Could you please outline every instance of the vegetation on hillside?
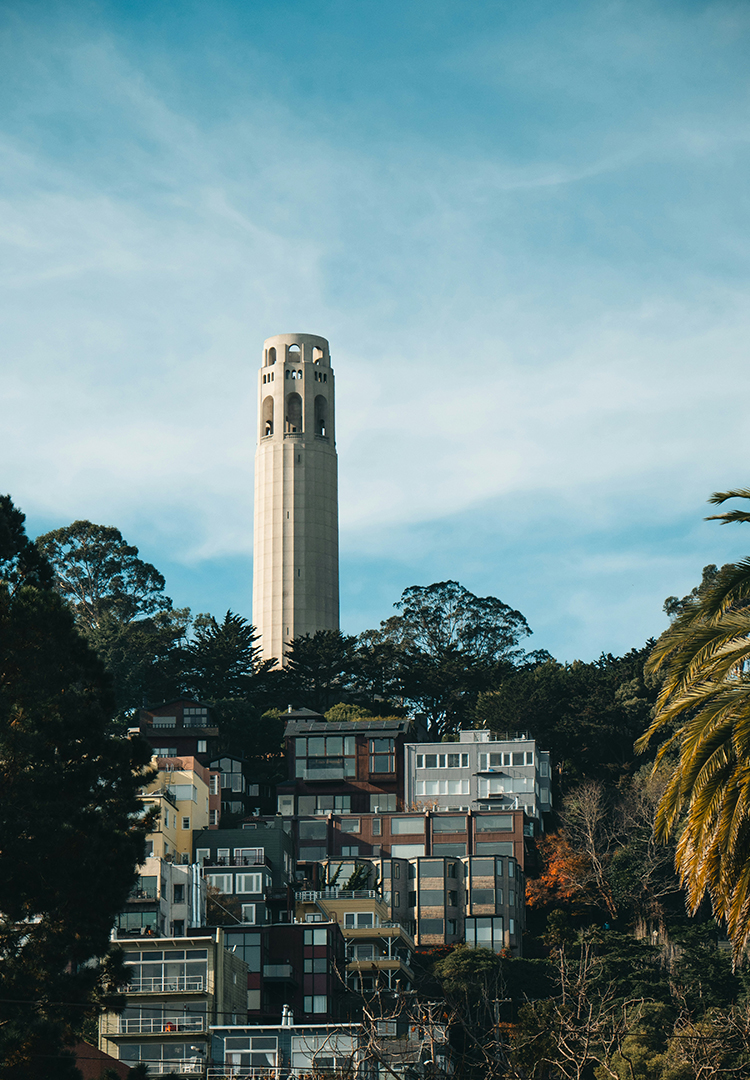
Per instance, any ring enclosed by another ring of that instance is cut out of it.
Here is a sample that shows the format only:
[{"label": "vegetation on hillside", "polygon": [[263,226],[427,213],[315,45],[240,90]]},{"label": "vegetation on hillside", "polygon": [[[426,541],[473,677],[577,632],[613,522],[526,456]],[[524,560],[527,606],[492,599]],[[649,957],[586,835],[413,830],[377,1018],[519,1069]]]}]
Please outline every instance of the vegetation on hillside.
[{"label": "vegetation on hillside", "polygon": [[[750,704],[747,670],[750,646],[750,560],[704,570],[703,579],[686,597],[666,599],[671,626],[659,640],[639,644],[621,657],[604,654],[592,663],[560,663],[544,652],[523,649],[531,631],[523,615],[495,597],[477,597],[453,580],[405,589],[391,617],[357,637],[330,630],[289,642],[284,671],[262,659],[253,625],[229,610],[222,618],[172,608],[163,579],[115,529],[81,521],[40,538],[35,549],[23,537],[22,519],[7,498],[0,506],[1,616],[18,639],[19,677],[0,717],[0,761],[21,761],[21,776],[36,789],[17,752],[13,709],[23,704],[30,756],[43,729],[65,738],[56,717],[85,695],[81,719],[98,747],[97,758],[129,807],[141,758],[119,738],[111,762],[102,746],[103,733],[121,733],[142,704],[189,694],[211,705],[224,750],[251,760],[261,783],[284,778],[283,737],[286,706],[313,708],[332,721],[421,714],[432,740],[451,740],[463,727],[484,726],[500,733],[527,732],[552,755],[555,810],[529,852],[524,960],[461,947],[419,957],[422,998],[442,1001],[460,1077],[506,1077],[513,1080],[697,1080],[750,1073],[750,1017],[742,958],[750,935]],[[42,696],[31,696],[25,649],[43,623],[52,663]],[[140,833],[120,829],[127,854],[111,887],[104,921],[131,876]],[[40,1037],[61,1045],[71,1021],[64,1011],[40,1019]],[[43,903],[0,898],[0,909],[20,927]],[[21,823],[5,818],[0,858],[17,858]],[[107,981],[101,971],[77,992],[94,998]],[[714,495],[714,503],[750,495],[743,490]],[[744,511],[729,511],[720,521],[750,521]],[[735,956],[718,947],[728,929]],[[15,1038],[12,1017],[1,1039]],[[4,955],[13,960],[12,933]]]}]

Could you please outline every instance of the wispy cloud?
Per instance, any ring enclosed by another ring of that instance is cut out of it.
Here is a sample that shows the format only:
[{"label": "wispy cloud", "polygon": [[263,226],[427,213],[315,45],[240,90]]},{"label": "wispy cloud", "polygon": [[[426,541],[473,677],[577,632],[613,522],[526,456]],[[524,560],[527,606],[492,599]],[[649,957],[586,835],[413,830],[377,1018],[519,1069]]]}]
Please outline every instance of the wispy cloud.
[{"label": "wispy cloud", "polygon": [[[594,5],[527,5],[506,19],[487,6],[487,25],[435,32],[411,56],[378,25],[379,48],[366,48],[364,17],[340,8],[339,68],[307,66],[305,42],[292,43],[281,67],[267,47],[292,15],[272,6],[217,5],[214,26],[202,5],[187,5],[178,40],[159,19],[124,21],[110,8],[62,7],[40,21],[19,4],[6,11],[4,132],[0,138],[0,219],[4,424],[0,439],[5,487],[43,528],[81,516],[115,523],[179,578],[180,602],[190,602],[190,574],[226,559],[250,558],[257,363],[263,337],[290,328],[328,335],[337,376],[343,559],[356,580],[345,586],[344,622],[355,628],[372,621],[410,580],[463,575],[475,591],[508,591],[552,649],[565,657],[633,644],[659,624],[661,600],[739,541],[689,529],[710,489],[742,482],[750,450],[747,360],[748,208],[739,197],[747,163],[744,75],[736,61],[750,21],[736,5],[715,5],[708,76],[682,85],[710,22],[666,4],[611,5],[588,26]],[[325,33],[302,3],[300,14],[319,49]],[[218,610],[233,604],[224,576],[211,603]]]}]

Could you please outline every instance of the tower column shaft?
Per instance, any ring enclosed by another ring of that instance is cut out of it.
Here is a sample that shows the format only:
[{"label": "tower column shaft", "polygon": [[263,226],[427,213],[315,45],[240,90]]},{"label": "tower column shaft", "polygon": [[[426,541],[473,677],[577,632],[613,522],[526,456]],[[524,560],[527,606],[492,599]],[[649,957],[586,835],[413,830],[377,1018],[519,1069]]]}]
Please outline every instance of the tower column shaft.
[{"label": "tower column shaft", "polygon": [[255,470],[253,621],[260,635],[264,659],[274,657],[283,665],[285,648],[294,637],[339,628],[337,457],[335,443],[334,379],[327,340],[313,335],[296,334],[271,337],[264,344],[263,364],[259,374],[258,441]]}]

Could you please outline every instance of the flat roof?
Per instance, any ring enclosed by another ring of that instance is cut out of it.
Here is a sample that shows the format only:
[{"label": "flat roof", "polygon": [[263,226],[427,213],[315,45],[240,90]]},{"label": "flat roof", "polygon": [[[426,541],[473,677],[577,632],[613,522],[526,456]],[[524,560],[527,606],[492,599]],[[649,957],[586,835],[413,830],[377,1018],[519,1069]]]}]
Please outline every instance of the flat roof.
[{"label": "flat roof", "polygon": [[366,719],[351,721],[330,722],[315,719],[307,720],[290,720],[287,725],[284,736],[303,735],[314,733],[326,734],[341,733],[345,732],[351,734],[362,733],[369,731],[403,733],[408,732],[412,726],[412,721],[408,719]]}]

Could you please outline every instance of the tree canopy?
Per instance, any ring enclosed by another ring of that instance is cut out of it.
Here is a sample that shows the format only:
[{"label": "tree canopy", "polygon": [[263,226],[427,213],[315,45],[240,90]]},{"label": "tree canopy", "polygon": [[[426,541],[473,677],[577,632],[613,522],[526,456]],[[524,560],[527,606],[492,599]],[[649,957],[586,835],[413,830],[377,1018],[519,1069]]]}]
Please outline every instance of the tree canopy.
[{"label": "tree canopy", "polygon": [[389,642],[397,657],[398,685],[401,694],[426,715],[432,734],[437,738],[455,730],[470,717],[479,692],[492,686],[502,674],[526,657],[518,643],[532,632],[523,615],[495,597],[478,597],[454,580],[425,586],[413,586],[405,590],[395,606],[399,612],[381,624],[381,642]]},{"label": "tree canopy", "polygon": [[0,505],[0,791],[0,1052],[4,1077],[26,1079],[78,1076],[62,1052],[91,1003],[107,982],[111,969],[96,960],[108,952],[110,929],[135,880],[135,866],[144,860],[147,827],[137,797],[151,753],[144,741],[110,737],[107,730],[112,704],[109,680],[99,660],[76,628],[70,611],[51,587],[52,575],[24,536],[23,517],[6,496]]},{"label": "tree canopy", "polygon": [[81,520],[39,536],[35,544],[54,569],[56,588],[72,608],[79,626],[92,630],[99,628],[104,618],[109,615],[121,622],[127,622],[172,607],[171,599],[164,595],[165,580],[156,568],[138,557],[138,548],[126,543],[118,529]]}]

